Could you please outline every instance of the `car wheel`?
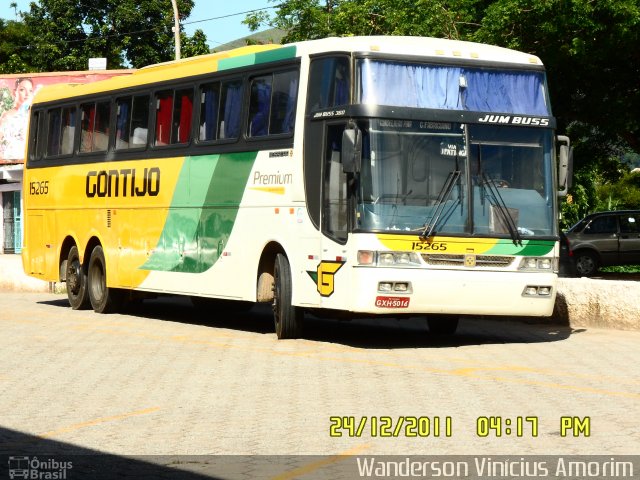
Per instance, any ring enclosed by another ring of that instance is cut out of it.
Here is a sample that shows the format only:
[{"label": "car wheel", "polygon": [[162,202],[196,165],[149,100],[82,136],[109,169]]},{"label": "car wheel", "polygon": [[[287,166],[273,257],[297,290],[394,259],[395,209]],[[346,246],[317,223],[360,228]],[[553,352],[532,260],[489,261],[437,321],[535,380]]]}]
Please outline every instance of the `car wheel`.
[{"label": "car wheel", "polygon": [[598,268],[598,260],[597,256],[593,253],[588,251],[583,251],[581,252],[577,252],[574,254],[575,262],[575,271],[578,276],[592,276],[597,272]]}]

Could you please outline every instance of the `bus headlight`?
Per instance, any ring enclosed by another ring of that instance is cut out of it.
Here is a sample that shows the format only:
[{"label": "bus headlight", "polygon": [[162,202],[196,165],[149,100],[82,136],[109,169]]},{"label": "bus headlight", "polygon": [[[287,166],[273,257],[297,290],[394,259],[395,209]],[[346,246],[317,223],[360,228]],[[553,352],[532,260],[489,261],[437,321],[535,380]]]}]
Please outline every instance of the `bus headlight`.
[{"label": "bus headlight", "polygon": [[357,255],[358,265],[375,265],[384,267],[401,266],[421,266],[421,261],[419,255],[414,252],[381,252],[365,250],[358,250]]},{"label": "bus headlight", "polygon": [[552,271],[554,263],[554,259],[549,257],[526,257],[521,260],[519,267],[519,270],[537,270]]},{"label": "bus headlight", "polygon": [[378,253],[378,264],[381,266],[389,266],[394,265],[394,257],[393,253],[388,252]]}]

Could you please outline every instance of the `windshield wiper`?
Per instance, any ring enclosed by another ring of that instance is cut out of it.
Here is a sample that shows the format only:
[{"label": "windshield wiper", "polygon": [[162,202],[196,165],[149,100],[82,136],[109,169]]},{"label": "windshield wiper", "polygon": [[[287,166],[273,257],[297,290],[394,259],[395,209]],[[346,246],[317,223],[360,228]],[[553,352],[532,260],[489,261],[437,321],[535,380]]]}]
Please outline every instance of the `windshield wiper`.
[{"label": "windshield wiper", "polygon": [[432,216],[429,221],[425,223],[423,231],[419,238],[427,239],[430,238],[433,234],[439,220],[445,208],[445,205],[449,198],[453,189],[461,174],[461,170],[456,170],[449,172],[448,176],[444,183],[442,188],[436,201],[435,208]]},{"label": "windshield wiper", "polygon": [[481,179],[489,194],[490,200],[490,204],[497,209],[504,223],[508,229],[514,244],[522,246],[522,240],[516,224],[510,213],[508,208],[496,185],[491,179],[487,177],[485,173],[481,171]]}]

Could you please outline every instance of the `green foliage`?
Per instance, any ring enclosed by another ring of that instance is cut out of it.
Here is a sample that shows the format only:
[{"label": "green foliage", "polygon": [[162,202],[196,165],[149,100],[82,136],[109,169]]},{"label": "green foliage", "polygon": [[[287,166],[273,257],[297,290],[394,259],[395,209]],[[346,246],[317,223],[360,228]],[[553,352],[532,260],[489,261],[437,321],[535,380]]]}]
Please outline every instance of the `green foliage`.
[{"label": "green foliage", "polygon": [[[170,1],[146,0],[95,0],[91,2],[70,2],[66,0],[40,0],[31,3],[29,11],[21,14],[23,21],[0,23],[0,69],[1,73],[83,70],[88,69],[88,59],[94,57],[107,57],[107,69],[131,67],[137,68],[150,64],[174,59],[173,9]],[[200,29],[191,37],[181,33],[182,53],[184,57],[208,52],[205,35]],[[193,7],[193,0],[178,0],[178,8],[182,21],[188,17]]]},{"label": "green foliage", "polygon": [[32,34],[22,22],[0,20],[0,73],[6,74],[9,73],[21,73],[33,71],[27,60],[23,58],[19,53],[23,48],[23,46],[28,45],[32,38]]},{"label": "green foliage", "polygon": [[291,0],[280,3],[276,15],[272,18],[263,11],[251,14],[244,21],[254,31],[265,24],[289,32],[283,41],[289,42],[333,36],[368,35],[400,35],[435,36],[458,39],[465,38],[475,28],[474,21],[478,15],[477,6],[483,3],[475,0],[329,0],[322,2],[318,0]]}]

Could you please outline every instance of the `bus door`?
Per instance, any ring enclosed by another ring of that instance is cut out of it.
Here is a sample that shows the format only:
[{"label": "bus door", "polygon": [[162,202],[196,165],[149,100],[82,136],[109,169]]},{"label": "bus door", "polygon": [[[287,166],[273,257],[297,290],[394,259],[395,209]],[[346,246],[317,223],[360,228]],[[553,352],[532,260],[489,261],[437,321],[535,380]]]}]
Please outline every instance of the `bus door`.
[{"label": "bus door", "polygon": [[343,309],[348,303],[348,296],[351,292],[350,269],[346,266],[348,261],[353,260],[348,258],[347,244],[350,219],[350,201],[349,174],[345,173],[341,156],[343,134],[346,127],[346,122],[326,123],[325,128],[323,155],[321,217],[321,250],[317,284],[323,308]]}]

